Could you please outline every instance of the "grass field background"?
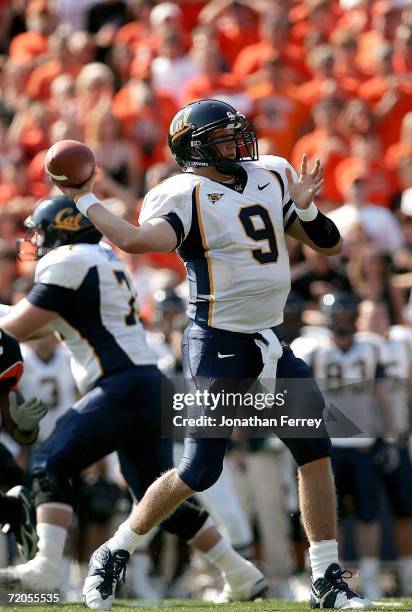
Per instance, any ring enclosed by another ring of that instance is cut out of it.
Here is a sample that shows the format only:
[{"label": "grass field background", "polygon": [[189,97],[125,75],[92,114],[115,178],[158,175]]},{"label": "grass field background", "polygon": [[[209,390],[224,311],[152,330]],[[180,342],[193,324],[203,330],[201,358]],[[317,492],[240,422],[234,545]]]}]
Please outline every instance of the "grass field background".
[{"label": "grass field background", "polygon": [[[133,609],[141,611],[160,610],[178,610],[184,612],[279,612],[293,611],[298,612],[309,611],[308,604],[296,602],[287,602],[279,600],[267,600],[256,602],[241,602],[230,604],[211,604],[207,602],[194,600],[162,600],[151,603],[147,601],[125,601],[119,600],[114,603],[114,611],[119,612]],[[68,604],[44,606],[31,606],[27,605],[13,606],[1,606],[0,610],[21,612],[22,609],[37,612],[49,612],[53,610],[60,610],[66,612],[86,612],[87,608],[80,604],[68,603]],[[400,599],[392,598],[379,601],[374,609],[380,612],[394,610],[399,612],[408,610],[412,612],[412,599]]]}]

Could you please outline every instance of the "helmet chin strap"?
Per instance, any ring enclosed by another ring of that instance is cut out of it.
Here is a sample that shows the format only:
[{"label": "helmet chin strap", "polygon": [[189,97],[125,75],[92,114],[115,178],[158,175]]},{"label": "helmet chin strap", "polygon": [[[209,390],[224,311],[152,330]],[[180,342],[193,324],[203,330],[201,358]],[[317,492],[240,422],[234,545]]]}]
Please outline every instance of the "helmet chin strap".
[{"label": "helmet chin strap", "polygon": [[238,161],[228,159],[224,158],[220,158],[215,162],[214,166],[218,172],[224,175],[230,176],[236,174],[237,170],[238,170],[240,165]]},{"label": "helmet chin strap", "polygon": [[216,145],[214,145],[213,148],[214,152],[209,156],[213,158],[213,162],[212,164],[218,172],[224,175],[228,176],[232,176],[237,173],[240,166],[239,161],[227,158],[221,156],[217,150]]}]

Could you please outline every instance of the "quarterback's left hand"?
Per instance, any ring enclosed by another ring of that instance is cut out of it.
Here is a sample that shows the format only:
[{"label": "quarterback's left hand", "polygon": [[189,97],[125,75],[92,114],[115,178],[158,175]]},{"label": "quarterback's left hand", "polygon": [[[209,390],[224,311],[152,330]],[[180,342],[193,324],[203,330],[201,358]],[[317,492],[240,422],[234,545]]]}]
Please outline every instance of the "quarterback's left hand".
[{"label": "quarterback's left hand", "polygon": [[307,156],[305,153],[302,158],[301,171],[300,176],[296,182],[290,169],[286,168],[286,174],[288,182],[288,188],[291,198],[297,207],[301,209],[307,209],[310,205],[314,197],[324,184],[323,171],[319,159],[317,159],[315,165],[309,174],[307,170]]},{"label": "quarterback's left hand", "polygon": [[37,427],[39,422],[46,414],[48,410],[47,406],[40,400],[34,397],[27,400],[22,404],[18,405],[15,394],[10,392],[9,399],[9,409],[10,415],[19,430],[26,433],[33,431]]}]

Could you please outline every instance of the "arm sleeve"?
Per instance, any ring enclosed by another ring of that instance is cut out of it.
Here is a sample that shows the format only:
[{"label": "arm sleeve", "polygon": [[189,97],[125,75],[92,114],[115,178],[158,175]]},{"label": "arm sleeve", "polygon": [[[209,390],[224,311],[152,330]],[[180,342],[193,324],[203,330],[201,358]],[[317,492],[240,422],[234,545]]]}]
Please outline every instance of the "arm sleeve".
[{"label": "arm sleeve", "polygon": [[284,227],[285,231],[293,224],[297,217],[296,209],[288,190],[288,183],[285,171],[289,167],[295,179],[299,177],[292,165],[284,158],[272,156],[262,156],[260,160],[263,167],[272,173],[279,183],[282,193],[282,203]]},{"label": "arm sleeve", "polygon": [[178,248],[187,236],[191,227],[192,213],[191,199],[187,194],[170,191],[162,184],[150,191],[146,196],[143,203],[139,218],[140,225],[150,220],[157,218],[163,218],[169,223],[176,233],[177,243],[176,248]]}]

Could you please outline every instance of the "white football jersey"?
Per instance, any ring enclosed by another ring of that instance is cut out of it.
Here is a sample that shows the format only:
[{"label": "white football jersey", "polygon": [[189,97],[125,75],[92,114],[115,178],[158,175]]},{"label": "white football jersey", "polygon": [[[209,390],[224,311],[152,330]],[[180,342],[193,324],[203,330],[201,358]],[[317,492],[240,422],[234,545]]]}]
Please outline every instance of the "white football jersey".
[{"label": "white football jersey", "polygon": [[81,243],[59,247],[51,251],[40,260],[36,268],[35,284],[27,298],[35,306],[56,312],[61,316],[52,321],[50,326],[59,333],[72,354],[72,372],[79,390],[84,393],[91,389],[96,381],[101,377],[134,365],[147,365],[156,363],[156,357],[148,347],[145,338],[144,331],[137,314],[137,297],[125,266],[106,243],[90,244]]},{"label": "white football jersey", "polygon": [[76,385],[70,370],[70,353],[64,346],[58,347],[48,362],[44,362],[28,344],[22,344],[21,348],[24,360],[24,372],[18,386],[19,390],[26,399],[33,397],[40,399],[47,405],[48,411],[39,424],[39,436],[37,442],[42,442],[52,433],[56,422],[77,399],[76,390]]},{"label": "white football jersey", "polygon": [[412,348],[412,331],[411,329],[398,325],[390,328],[389,337],[385,342],[386,350],[385,371],[391,380],[391,426],[395,435],[409,435],[411,424],[411,410],[410,406],[411,386]]},{"label": "white football jersey", "polygon": [[290,287],[290,267],[284,232],[296,219],[295,207],[289,195],[285,168],[293,169],[284,158],[263,155],[258,162],[248,162],[241,165],[239,183],[219,183],[202,176],[186,173],[171,177],[151,190],[145,197],[139,220],[141,224],[153,218],[166,218],[176,232],[178,240],[178,251],[185,262],[190,288],[190,297],[187,313],[190,319],[218,328],[239,332],[252,333],[280,324],[283,320],[283,310]]},{"label": "white football jersey", "polygon": [[301,337],[292,342],[291,347],[297,357],[301,358],[311,367],[315,378],[324,392],[327,402],[331,402],[339,409],[341,413],[363,432],[358,437],[336,438],[332,439],[334,445],[353,447],[368,446],[373,442],[371,438],[365,437],[365,433],[369,434],[381,429],[381,416],[378,411],[375,397],[373,391],[374,381],[381,365],[381,353],[373,343],[355,339],[351,347],[345,352],[341,351],[335,344],[331,338],[325,335],[317,338],[313,336]]}]

